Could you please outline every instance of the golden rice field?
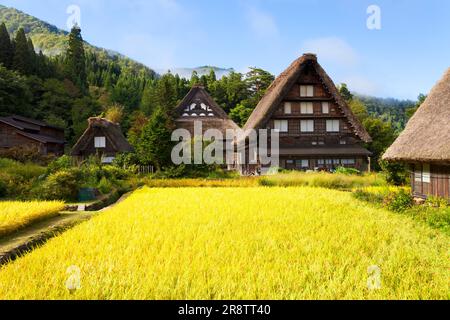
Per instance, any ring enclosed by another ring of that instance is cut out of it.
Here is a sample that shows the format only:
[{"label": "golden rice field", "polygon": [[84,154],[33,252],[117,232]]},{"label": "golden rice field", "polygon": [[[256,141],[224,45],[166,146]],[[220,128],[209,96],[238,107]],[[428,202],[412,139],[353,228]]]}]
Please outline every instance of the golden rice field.
[{"label": "golden rice field", "polygon": [[154,189],[144,188],[110,210],[50,241],[44,246],[0,269],[0,298],[6,299],[448,299],[450,274],[449,237],[403,216],[368,206],[354,199],[350,193],[307,187],[285,188],[176,188]]},{"label": "golden rice field", "polygon": [[0,202],[0,237],[15,231],[28,225],[29,225],[38,220],[50,217],[57,214],[60,211],[64,209],[65,203],[58,201],[47,201],[39,202],[35,201],[29,202],[24,202],[7,201],[3,202]]}]

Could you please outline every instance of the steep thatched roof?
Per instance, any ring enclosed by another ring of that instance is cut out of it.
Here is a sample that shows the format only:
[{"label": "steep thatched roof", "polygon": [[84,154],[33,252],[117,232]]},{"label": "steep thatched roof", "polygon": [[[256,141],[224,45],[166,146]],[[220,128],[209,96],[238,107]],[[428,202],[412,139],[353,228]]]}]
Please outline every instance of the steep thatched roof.
[{"label": "steep thatched roof", "polygon": [[82,155],[84,150],[86,150],[89,145],[94,143],[95,129],[100,129],[104,135],[111,144],[114,149],[117,153],[128,152],[134,151],[133,149],[124,136],[121,130],[120,125],[107,120],[108,119],[94,117],[89,119],[88,122],[89,123],[88,127],[73,148],[71,155],[74,156],[78,156]]},{"label": "steep thatched roof", "polygon": [[[175,113],[176,123],[186,128],[193,128],[193,123],[196,121],[202,121],[204,129],[217,129],[225,133],[227,129],[232,130],[236,130],[240,128],[234,121],[229,118],[227,114],[208,93],[203,86],[194,86],[175,109]],[[201,105],[202,103],[211,108],[212,112],[215,116],[200,117],[196,118],[190,117],[183,117],[186,108],[193,104]]]},{"label": "steep thatched roof", "polygon": [[432,90],[428,97],[408,123],[405,130],[383,156],[383,159],[391,161],[409,161],[432,162],[441,162],[450,163],[450,69],[448,69],[443,77]]},{"label": "steep thatched roof", "polygon": [[269,88],[266,94],[259,103],[245,125],[244,130],[257,129],[261,129],[265,128],[271,116],[280,105],[283,100],[298,80],[305,67],[311,65],[317,73],[326,88],[345,115],[354,129],[355,134],[359,136],[364,142],[370,142],[373,140],[353,113],[345,101],[340,95],[335,85],[331,79],[319,64],[316,55],[312,54],[305,54],[293,62],[284,72],[279,75]]}]

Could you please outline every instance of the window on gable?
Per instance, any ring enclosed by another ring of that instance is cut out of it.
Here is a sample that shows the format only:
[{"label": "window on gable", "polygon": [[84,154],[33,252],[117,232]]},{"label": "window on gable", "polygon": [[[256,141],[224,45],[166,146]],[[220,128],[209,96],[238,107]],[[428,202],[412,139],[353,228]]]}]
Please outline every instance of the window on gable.
[{"label": "window on gable", "polygon": [[280,132],[288,132],[288,120],[275,120],[274,123],[274,130]]},{"label": "window on gable", "polygon": [[106,137],[95,137],[94,141],[95,147],[96,148],[106,148]]},{"label": "window on gable", "polygon": [[329,132],[340,132],[340,120],[327,120],[326,123],[326,131]]},{"label": "window on gable", "polygon": [[314,97],[314,86],[312,85],[301,85],[300,88],[300,96],[303,97]]},{"label": "window on gable", "polygon": [[313,114],[314,112],[313,103],[311,102],[302,102],[301,105],[301,114]]},{"label": "window on gable", "polygon": [[300,124],[301,128],[301,132],[314,132],[314,120],[301,120]]},{"label": "window on gable", "polygon": [[329,114],[329,102],[322,102],[322,113],[325,114]]},{"label": "window on gable", "polygon": [[292,104],[289,102],[285,102],[284,105],[284,113],[287,114],[292,114]]}]

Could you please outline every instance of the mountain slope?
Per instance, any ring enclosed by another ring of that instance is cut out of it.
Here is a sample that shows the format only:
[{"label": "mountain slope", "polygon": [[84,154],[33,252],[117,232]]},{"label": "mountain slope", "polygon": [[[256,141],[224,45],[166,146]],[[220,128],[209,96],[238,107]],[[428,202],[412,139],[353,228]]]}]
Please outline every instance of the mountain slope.
[{"label": "mountain slope", "polygon": [[[60,29],[55,26],[41,20],[16,9],[7,7],[0,5],[0,23],[4,21],[10,34],[14,34],[18,29],[23,27],[28,36],[32,38],[36,51],[41,50],[46,56],[54,56],[65,52],[67,45],[67,36],[68,32]],[[136,71],[144,71],[149,74],[156,74],[153,70],[144,65],[116,52],[94,46],[86,42],[86,50],[97,54],[104,59],[111,59],[117,61],[123,66],[131,68]]]},{"label": "mountain slope", "polygon": [[[235,72],[233,68],[226,69],[212,66],[200,66],[202,67],[192,68],[174,68],[169,70],[173,74],[178,74],[181,78],[190,79],[194,71],[197,72],[198,76],[208,75],[212,69],[215,73],[217,78],[220,79],[224,76],[228,76],[231,72]],[[159,74],[164,74],[168,72],[168,70],[156,70]]]}]

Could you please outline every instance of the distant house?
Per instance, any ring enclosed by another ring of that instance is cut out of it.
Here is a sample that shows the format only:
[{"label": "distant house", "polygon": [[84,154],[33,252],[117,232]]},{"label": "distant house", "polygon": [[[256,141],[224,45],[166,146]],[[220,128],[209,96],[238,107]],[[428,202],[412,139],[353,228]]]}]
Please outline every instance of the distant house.
[{"label": "distant house", "polygon": [[[234,121],[229,118],[227,114],[214,100],[202,86],[194,86],[175,109],[175,124],[177,128],[188,130],[194,139],[194,124],[196,121],[202,123],[202,130],[201,134],[203,134],[210,129],[217,129],[223,134],[224,152],[226,152],[226,130],[239,130],[239,126]],[[234,141],[234,138],[229,141],[228,145],[231,146]]]},{"label": "distant house", "polygon": [[402,162],[408,164],[411,170],[411,183],[414,196],[421,198],[425,198],[431,195],[447,198],[450,198],[450,90],[450,69],[448,69],[444,76],[431,91],[428,97],[408,123],[405,130],[383,156],[383,159],[395,162]]},{"label": "distant house", "polygon": [[[330,171],[340,167],[349,167],[365,171],[369,168],[371,152],[364,148],[364,143],[371,142],[371,138],[339,93],[334,83],[318,63],[316,55],[312,54],[305,54],[290,65],[272,84],[253,112],[245,126],[244,131],[251,130],[270,129],[278,131],[280,135],[280,167],[291,170],[323,170]],[[267,169],[259,164],[247,166],[244,171],[249,172]]]},{"label": "distant house", "polygon": [[12,115],[13,116],[0,117],[0,149],[7,149],[25,146],[36,147],[42,155],[46,155],[53,154],[59,156],[64,154],[65,138],[64,129],[53,126],[41,121],[20,116]]},{"label": "distant house", "polygon": [[121,153],[132,152],[133,149],[124,136],[119,125],[103,118],[90,118],[88,121],[88,127],[73,148],[71,154],[75,158],[80,161],[84,160],[90,156],[97,156],[101,159],[103,163],[112,163],[117,154]]}]

